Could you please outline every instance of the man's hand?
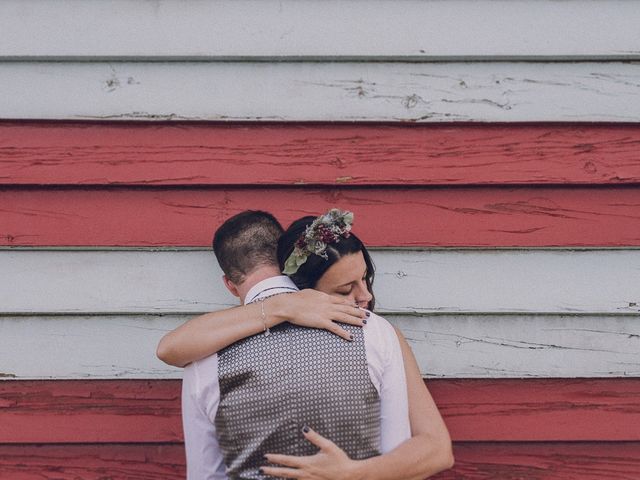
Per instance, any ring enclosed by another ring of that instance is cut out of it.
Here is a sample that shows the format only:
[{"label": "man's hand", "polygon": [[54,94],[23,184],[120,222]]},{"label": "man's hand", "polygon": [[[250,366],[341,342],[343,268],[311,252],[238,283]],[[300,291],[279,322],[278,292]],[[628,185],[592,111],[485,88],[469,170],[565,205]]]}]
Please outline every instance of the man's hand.
[{"label": "man's hand", "polygon": [[358,462],[349,458],[346,453],[330,440],[310,429],[305,433],[303,428],[303,434],[305,438],[320,448],[319,452],[310,456],[295,456],[276,454],[265,454],[266,459],[273,464],[283,465],[285,467],[272,467],[266,466],[260,467],[264,474],[275,477],[280,477],[304,480],[356,480],[362,478],[358,470]]},{"label": "man's hand", "polygon": [[273,296],[274,301],[281,302],[280,307],[284,313],[285,319],[291,323],[301,326],[327,330],[347,340],[351,340],[351,334],[335,322],[340,322],[363,327],[369,314],[366,310],[362,309],[346,300],[312,289],[305,289],[295,293],[284,295]]}]

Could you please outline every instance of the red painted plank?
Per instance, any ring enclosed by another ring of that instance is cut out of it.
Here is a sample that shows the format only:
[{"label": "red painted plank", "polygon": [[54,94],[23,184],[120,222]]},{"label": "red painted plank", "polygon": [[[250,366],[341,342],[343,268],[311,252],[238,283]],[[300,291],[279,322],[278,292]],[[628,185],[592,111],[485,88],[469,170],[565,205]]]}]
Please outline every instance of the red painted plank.
[{"label": "red painted plank", "polygon": [[640,182],[640,125],[503,124],[413,125],[355,124],[224,124],[45,122],[5,122],[0,123],[0,184],[73,184],[99,185],[122,184],[157,185],[245,185],[249,184],[398,185],[560,184],[615,184]]},{"label": "red painted plank", "polygon": [[180,444],[161,445],[129,444],[120,445],[114,444],[100,445],[0,445],[0,480],[175,480],[185,480],[185,463],[184,446]]},{"label": "red painted plank", "polygon": [[[427,384],[450,430],[453,440],[461,441],[640,441],[640,378],[613,378],[609,379],[447,379],[429,380]],[[182,441],[180,413],[180,382],[173,380],[148,381],[130,380],[68,381],[0,381],[0,443],[138,442],[157,443]]]},{"label": "red painted plank", "polygon": [[182,441],[182,431],[180,407],[180,381],[146,380],[67,380],[63,381],[0,381],[0,443],[139,442],[171,442]]},{"label": "red painted plank", "polygon": [[165,187],[151,189],[133,188],[88,189],[46,188],[6,188],[0,191],[0,245],[21,246],[192,246],[209,247],[214,230],[226,218],[245,209],[268,208],[286,225],[299,216],[321,213],[334,206],[355,211],[355,230],[369,246],[429,247],[480,246],[496,247],[503,246],[640,246],[640,188],[627,186],[613,187],[534,187],[386,188],[315,189],[305,188],[172,189]]},{"label": "red painted plank", "polygon": [[[606,479],[637,480],[640,469],[640,443],[634,442],[580,443],[454,443],[455,468],[429,478],[440,480],[458,479],[473,480],[517,479],[522,480],[601,480]],[[100,445],[64,445],[60,446],[12,445],[0,445],[0,480],[128,480],[134,478],[138,480],[148,480],[183,479],[185,470],[184,445],[104,444]]]},{"label": "red painted plank", "polygon": [[552,440],[640,440],[640,378],[614,378],[610,379],[464,379],[457,380],[447,379],[428,380],[427,384],[445,420],[453,438],[458,441],[499,440],[541,441]]},{"label": "red painted plank", "polygon": [[633,480],[640,478],[640,443],[623,443],[619,442],[605,443],[517,443],[513,444],[495,443],[454,443],[455,468],[429,478],[436,480],[564,480],[602,480],[606,479]]}]

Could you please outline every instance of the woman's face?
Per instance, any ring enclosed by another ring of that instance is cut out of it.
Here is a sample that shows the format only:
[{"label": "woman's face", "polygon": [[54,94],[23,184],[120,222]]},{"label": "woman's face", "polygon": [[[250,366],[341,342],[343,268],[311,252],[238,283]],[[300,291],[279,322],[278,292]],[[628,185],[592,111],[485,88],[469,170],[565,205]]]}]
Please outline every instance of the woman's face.
[{"label": "woman's face", "polygon": [[361,250],[359,252],[346,255],[341,258],[328,269],[317,282],[315,289],[331,295],[337,296],[348,299],[362,308],[366,308],[372,298],[372,296],[367,287],[366,281],[367,267]]}]

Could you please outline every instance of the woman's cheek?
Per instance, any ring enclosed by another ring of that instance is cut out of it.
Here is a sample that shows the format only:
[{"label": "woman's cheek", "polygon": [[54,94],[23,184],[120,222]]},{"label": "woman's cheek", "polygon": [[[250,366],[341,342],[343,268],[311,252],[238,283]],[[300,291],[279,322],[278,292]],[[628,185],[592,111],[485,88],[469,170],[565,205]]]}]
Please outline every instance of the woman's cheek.
[{"label": "woman's cheek", "polygon": [[353,292],[352,292],[348,294],[344,294],[336,292],[335,293],[334,291],[333,296],[339,297],[337,298],[345,299],[355,304],[356,302],[355,296]]}]

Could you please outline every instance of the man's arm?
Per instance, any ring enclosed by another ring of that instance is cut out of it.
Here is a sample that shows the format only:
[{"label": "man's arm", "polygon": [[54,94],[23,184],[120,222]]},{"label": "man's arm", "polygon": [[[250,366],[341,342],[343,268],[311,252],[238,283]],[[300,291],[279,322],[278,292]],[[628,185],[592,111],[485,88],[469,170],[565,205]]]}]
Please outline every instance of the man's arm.
[{"label": "man's arm", "polygon": [[[217,382],[217,371],[215,376],[215,385],[208,385],[207,395],[202,393],[196,364],[190,364],[184,371],[182,387],[182,417],[187,467],[187,480],[227,480],[222,456],[214,426],[207,415],[207,402],[219,402],[219,392]],[[217,358],[210,358],[206,362],[213,363],[217,370]]]}]

